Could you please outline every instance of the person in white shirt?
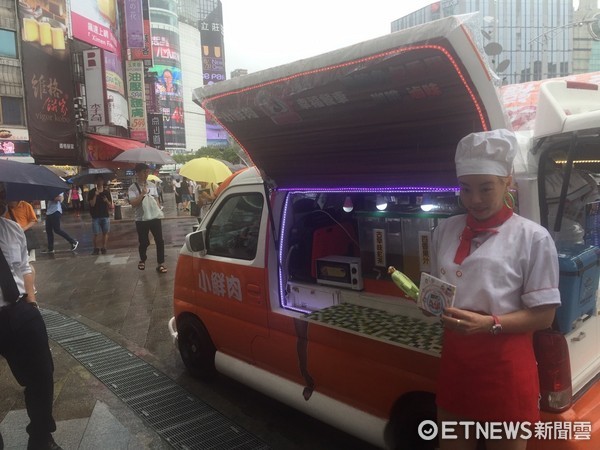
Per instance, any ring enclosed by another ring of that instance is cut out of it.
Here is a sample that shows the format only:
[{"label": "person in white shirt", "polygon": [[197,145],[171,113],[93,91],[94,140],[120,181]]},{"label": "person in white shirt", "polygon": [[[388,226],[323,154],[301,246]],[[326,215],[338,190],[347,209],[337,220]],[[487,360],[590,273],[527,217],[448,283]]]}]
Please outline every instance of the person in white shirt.
[{"label": "person in white shirt", "polygon": [[[509,190],[512,180],[512,167],[518,144],[515,135],[506,129],[469,134],[459,142],[455,157],[461,202],[468,213],[446,219],[433,231],[432,274],[456,286],[456,296],[453,307],[447,308],[442,316],[444,334],[437,394],[438,421],[513,422],[537,422],[539,418],[539,390],[537,366],[533,349],[532,332],[552,326],[556,308],[560,305],[558,259],[553,239],[545,228],[512,212],[514,204]],[[458,440],[440,440],[440,449],[476,448],[474,437],[466,438],[464,428],[457,431]],[[488,449],[524,450],[528,441],[519,438],[512,440],[505,437],[485,443]]]},{"label": "person in white shirt", "polygon": [[40,253],[53,254],[54,252],[54,233],[55,233],[62,237],[70,243],[72,252],[76,250],[79,244],[80,243],[63,230],[61,229],[62,203],[64,199],[64,194],[60,193],[58,196],[51,200],[47,201],[46,218],[45,229],[46,229],[48,248]]},{"label": "person in white shirt", "polygon": [[[24,387],[25,403],[30,422],[25,429],[29,435],[28,449],[44,450],[61,448],[53,441],[52,434],[57,428],[52,414],[53,398],[53,361],[49,346],[47,332],[43,319],[37,307],[32,271],[28,261],[28,255],[25,235],[19,224],[9,219],[0,217],[0,291],[0,353],[7,361],[12,373],[19,384]],[[0,182],[0,216],[6,212],[5,192]],[[0,435],[0,448],[4,447]]]},{"label": "person in white shirt", "polygon": [[152,233],[156,247],[157,259],[157,266],[156,271],[162,274],[167,273],[167,269],[165,265],[165,258],[164,241],[162,231],[162,223],[161,219],[144,220],[144,212],[142,202],[146,195],[151,195],[147,178],[151,170],[148,165],[142,163],[135,165],[136,179],[137,181],[131,184],[128,191],[128,197],[134,213],[136,228],[139,244],[139,257],[138,270],[145,270],[145,263],[147,259],[147,250],[150,244],[149,233]]}]

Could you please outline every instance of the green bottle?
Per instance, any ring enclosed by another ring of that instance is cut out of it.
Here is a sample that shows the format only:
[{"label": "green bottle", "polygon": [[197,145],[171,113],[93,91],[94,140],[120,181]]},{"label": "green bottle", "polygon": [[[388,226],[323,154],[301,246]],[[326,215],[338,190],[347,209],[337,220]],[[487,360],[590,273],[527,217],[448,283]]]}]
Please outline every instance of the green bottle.
[{"label": "green bottle", "polygon": [[414,284],[410,278],[403,273],[397,270],[391,265],[388,269],[388,273],[390,274],[393,281],[408,297],[416,301],[419,295],[419,288]]}]

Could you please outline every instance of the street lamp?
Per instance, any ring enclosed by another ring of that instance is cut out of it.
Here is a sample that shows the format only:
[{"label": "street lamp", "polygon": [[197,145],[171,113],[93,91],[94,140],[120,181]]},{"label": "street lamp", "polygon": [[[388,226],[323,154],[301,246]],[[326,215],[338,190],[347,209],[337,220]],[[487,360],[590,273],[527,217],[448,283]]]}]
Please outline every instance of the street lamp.
[{"label": "street lamp", "polygon": [[542,46],[541,51],[541,58],[540,79],[544,79],[544,68],[547,74],[547,61],[546,44],[548,43],[549,37],[554,35],[560,31],[566,29],[587,26],[588,32],[591,38],[596,41],[600,41],[600,13],[596,13],[590,18],[576,21],[566,24],[551,28],[547,30],[530,40],[528,44],[530,51],[530,70],[531,78],[534,78],[535,55],[534,48],[534,43],[541,42]]},{"label": "street lamp", "polygon": [[596,41],[600,41],[600,13],[595,13],[589,21],[588,26],[588,32],[592,38],[592,39]]}]

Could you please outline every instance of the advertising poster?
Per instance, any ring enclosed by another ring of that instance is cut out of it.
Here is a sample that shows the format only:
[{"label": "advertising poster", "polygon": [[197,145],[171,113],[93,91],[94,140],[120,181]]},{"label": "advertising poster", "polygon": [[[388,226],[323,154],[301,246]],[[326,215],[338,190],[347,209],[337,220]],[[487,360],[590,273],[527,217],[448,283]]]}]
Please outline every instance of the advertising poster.
[{"label": "advertising poster", "polygon": [[120,59],[117,55],[109,52],[104,52],[104,58],[106,77],[106,86],[108,90],[116,92],[123,96],[125,96],[123,71]]},{"label": "advertising poster", "polygon": [[119,26],[117,10],[117,0],[78,0],[70,2],[71,12],[72,34],[74,38],[85,42],[103,49],[120,55],[121,50],[119,42],[117,38],[119,35]]},{"label": "advertising poster", "polygon": [[129,105],[130,129],[130,134],[131,138],[139,141],[146,142],[147,138],[147,123],[145,99],[144,74],[144,67],[142,61],[126,61],[127,90],[129,95],[128,101]]},{"label": "advertising poster", "polygon": [[107,124],[107,108],[105,82],[104,62],[101,49],[83,50],[83,59],[85,83],[86,87],[87,118],[89,126],[102,126]]},{"label": "advertising poster", "polygon": [[[32,156],[38,164],[76,164],[81,160],[76,149],[76,127],[74,113],[74,85],[72,76],[69,44],[66,38],[67,30],[66,4],[64,0],[54,0],[51,4],[47,1],[23,0],[19,2],[19,19],[21,23],[22,61],[27,118]],[[53,11],[46,8],[52,7]]]},{"label": "advertising poster", "polygon": [[126,42],[128,48],[144,48],[144,27],[143,23],[142,0],[124,0],[124,9],[126,33]]},{"label": "advertising poster", "polygon": [[165,145],[167,149],[186,149],[181,69],[180,64],[180,51],[178,34],[172,31],[154,28],[152,32],[152,47],[154,59],[154,65],[151,70],[156,73],[155,91],[157,99],[159,112],[163,113],[164,133]]},{"label": "advertising poster", "polygon": [[150,18],[149,13],[148,0],[142,0],[143,35],[143,40],[144,44],[142,48],[133,48],[127,49],[130,55],[130,59],[135,60],[142,60],[144,63],[144,67],[148,68],[152,66],[153,64],[151,29]]},{"label": "advertising poster", "polygon": [[[202,53],[203,75],[203,85],[209,85],[226,79],[223,39],[223,23],[221,2],[217,2],[216,7],[200,24],[200,32]],[[208,146],[228,146],[227,133],[211,116],[206,114],[207,142]]]},{"label": "advertising poster", "polygon": [[129,125],[129,108],[128,103],[125,97],[116,92],[112,91],[107,91],[108,102],[109,106],[108,116],[110,124],[120,126],[126,129]]}]

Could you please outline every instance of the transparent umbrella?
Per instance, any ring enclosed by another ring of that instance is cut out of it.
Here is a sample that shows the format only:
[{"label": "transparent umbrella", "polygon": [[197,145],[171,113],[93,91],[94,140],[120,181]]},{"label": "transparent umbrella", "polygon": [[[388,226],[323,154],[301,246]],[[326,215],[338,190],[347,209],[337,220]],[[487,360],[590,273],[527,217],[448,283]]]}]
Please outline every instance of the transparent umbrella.
[{"label": "transparent umbrella", "polygon": [[166,152],[152,147],[142,147],[138,148],[135,148],[124,151],[118,155],[113,160],[114,162],[137,163],[158,164],[162,165],[167,164],[175,164],[175,160]]}]

